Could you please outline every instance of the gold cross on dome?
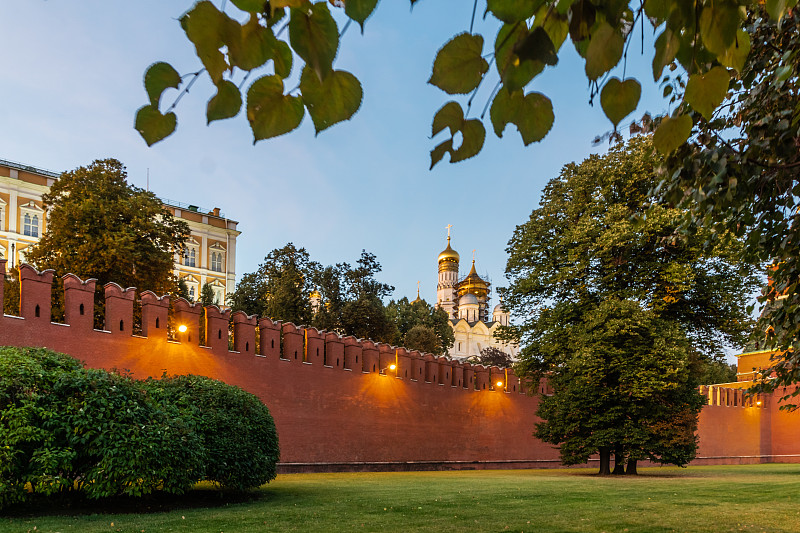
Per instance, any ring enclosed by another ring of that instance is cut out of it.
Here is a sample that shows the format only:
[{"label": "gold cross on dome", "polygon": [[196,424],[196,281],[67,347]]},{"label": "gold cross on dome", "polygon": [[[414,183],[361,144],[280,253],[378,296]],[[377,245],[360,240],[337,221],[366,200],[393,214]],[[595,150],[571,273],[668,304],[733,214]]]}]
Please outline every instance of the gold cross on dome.
[{"label": "gold cross on dome", "polygon": [[472,259],[474,263],[475,259],[476,249],[473,249],[472,254]]},{"label": "gold cross on dome", "polygon": [[447,231],[447,235],[449,239],[450,237],[450,230],[452,227],[451,223],[446,226]]}]

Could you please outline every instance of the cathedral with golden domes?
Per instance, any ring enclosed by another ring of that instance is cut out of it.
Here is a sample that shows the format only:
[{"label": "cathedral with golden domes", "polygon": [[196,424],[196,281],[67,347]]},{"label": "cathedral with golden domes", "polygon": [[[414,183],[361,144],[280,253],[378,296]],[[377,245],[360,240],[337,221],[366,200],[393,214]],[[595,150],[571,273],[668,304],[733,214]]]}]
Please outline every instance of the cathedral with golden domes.
[{"label": "cathedral with golden domes", "polygon": [[437,307],[447,311],[455,337],[455,342],[449,353],[450,357],[461,360],[480,355],[480,351],[489,347],[496,347],[516,359],[519,349],[518,345],[500,341],[493,336],[498,326],[509,324],[509,313],[498,303],[490,313],[491,282],[478,275],[473,257],[470,272],[463,277],[459,276],[460,255],[451,247],[450,226],[448,226],[447,246],[438,256]]}]

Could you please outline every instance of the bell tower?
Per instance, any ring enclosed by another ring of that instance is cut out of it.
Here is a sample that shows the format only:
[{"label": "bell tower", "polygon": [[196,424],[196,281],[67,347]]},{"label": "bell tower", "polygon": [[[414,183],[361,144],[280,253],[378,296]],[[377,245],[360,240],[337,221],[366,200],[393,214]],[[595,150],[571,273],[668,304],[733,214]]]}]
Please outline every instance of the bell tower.
[{"label": "bell tower", "polygon": [[438,261],[437,307],[444,309],[448,314],[448,318],[455,319],[457,314],[456,287],[458,279],[459,262],[460,258],[458,253],[450,247],[450,230],[453,225],[447,225],[447,247],[438,255]]}]

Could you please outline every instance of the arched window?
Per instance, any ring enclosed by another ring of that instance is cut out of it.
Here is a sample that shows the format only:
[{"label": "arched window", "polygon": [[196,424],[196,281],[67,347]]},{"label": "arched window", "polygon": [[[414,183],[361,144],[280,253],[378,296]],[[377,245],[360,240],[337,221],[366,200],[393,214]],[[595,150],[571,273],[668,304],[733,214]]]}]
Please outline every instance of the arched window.
[{"label": "arched window", "polygon": [[23,234],[27,236],[32,236],[32,222],[30,214],[26,213],[23,218]]},{"label": "arched window", "polygon": [[196,266],[196,249],[191,247],[186,249],[184,253],[184,262],[185,266],[194,267]]},{"label": "arched window", "polygon": [[34,215],[32,221],[31,236],[36,237],[40,236],[39,235],[39,219],[38,215]]}]

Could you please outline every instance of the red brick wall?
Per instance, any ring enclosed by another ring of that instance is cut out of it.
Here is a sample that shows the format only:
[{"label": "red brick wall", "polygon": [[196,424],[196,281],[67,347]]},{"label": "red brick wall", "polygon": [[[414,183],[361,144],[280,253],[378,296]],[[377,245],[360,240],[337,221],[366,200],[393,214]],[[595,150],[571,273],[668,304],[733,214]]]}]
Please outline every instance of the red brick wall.
[{"label": "red brick wall", "polygon": [[[91,329],[93,281],[82,282],[73,276],[65,277],[67,317],[69,324],[54,324],[49,321],[50,273],[39,273],[25,264],[22,268],[22,317],[0,316],[0,345],[43,346],[72,355],[93,367],[130,370],[137,377],[192,373],[217,378],[258,395],[270,409],[278,428],[284,472],[310,469],[400,469],[558,466],[558,451],[533,437],[538,399],[522,393],[520,381],[509,371],[453,362],[427,354],[299,327],[233,313],[235,353],[227,350],[227,321],[232,317],[212,306],[204,310],[183,300],[173,303],[180,321],[193,322],[182,343],[166,340],[166,318],[169,299],[146,292],[142,295],[143,336],[131,336],[132,292],[109,283],[105,289],[108,303],[107,332]],[[698,463],[728,463],[794,460],[800,446],[800,414],[779,412],[769,396],[762,407],[744,405],[741,393],[712,391],[712,403],[700,415]],[[210,347],[200,346],[195,320],[207,320]],[[255,329],[260,330],[260,348],[256,350]],[[396,371],[387,370],[388,365],[397,362]],[[503,389],[496,387],[497,380],[505,381]],[[0,260],[0,279],[6,267]]]}]

